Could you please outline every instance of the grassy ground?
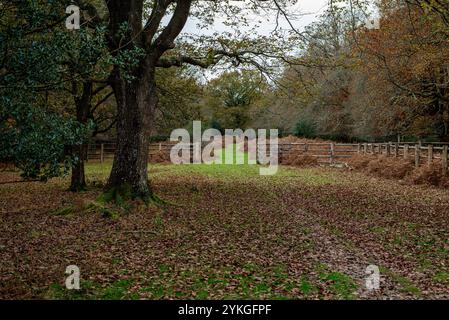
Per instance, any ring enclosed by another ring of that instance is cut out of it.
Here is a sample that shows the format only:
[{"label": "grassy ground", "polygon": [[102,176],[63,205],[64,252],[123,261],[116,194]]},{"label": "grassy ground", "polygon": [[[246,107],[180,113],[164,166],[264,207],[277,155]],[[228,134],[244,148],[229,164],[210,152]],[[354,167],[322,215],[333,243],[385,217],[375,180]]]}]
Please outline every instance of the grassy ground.
[{"label": "grassy ground", "polygon": [[[449,209],[449,191],[422,187],[405,186],[393,181],[370,178],[362,174],[319,168],[303,169],[283,168],[274,176],[259,176],[259,168],[255,166],[199,165],[150,165],[150,175],[155,192],[168,203],[162,206],[133,203],[116,218],[106,218],[90,204],[98,197],[111,165],[89,164],[87,168],[90,190],[80,194],[67,193],[69,179],[56,179],[47,184],[23,183],[0,185],[0,298],[103,299],[160,299],[164,298],[211,299],[233,298],[240,299],[314,299],[449,298],[449,229],[447,224]],[[81,290],[76,292],[65,290],[65,268],[73,263],[81,268]],[[380,291],[368,291],[365,286],[366,267],[371,264],[379,265],[382,275]],[[17,179],[17,173],[2,172],[0,182]]]}]

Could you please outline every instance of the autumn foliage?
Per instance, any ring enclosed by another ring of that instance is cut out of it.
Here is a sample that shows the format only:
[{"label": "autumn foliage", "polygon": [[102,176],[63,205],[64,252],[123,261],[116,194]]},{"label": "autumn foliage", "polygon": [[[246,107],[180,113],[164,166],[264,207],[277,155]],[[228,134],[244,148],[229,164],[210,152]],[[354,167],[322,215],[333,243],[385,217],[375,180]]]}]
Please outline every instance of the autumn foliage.
[{"label": "autumn foliage", "polygon": [[432,165],[426,164],[418,168],[415,167],[412,159],[407,160],[402,158],[397,158],[384,156],[370,155],[358,155],[351,158],[348,162],[351,169],[362,171],[374,176],[390,179],[400,180],[407,184],[428,185],[443,187],[449,187],[449,178],[442,175],[441,162],[435,161]]}]

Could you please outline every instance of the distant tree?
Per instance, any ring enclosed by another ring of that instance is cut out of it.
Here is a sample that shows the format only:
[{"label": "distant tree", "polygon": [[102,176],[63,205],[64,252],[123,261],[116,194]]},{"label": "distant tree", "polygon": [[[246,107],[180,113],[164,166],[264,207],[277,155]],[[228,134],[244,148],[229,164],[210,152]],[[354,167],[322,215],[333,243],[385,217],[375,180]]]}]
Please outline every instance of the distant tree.
[{"label": "distant tree", "polygon": [[191,68],[185,68],[158,69],[156,75],[158,102],[155,109],[154,124],[152,127],[152,135],[156,135],[168,137],[172,131],[177,128],[183,128],[189,125],[194,120],[202,120],[200,101],[201,102],[203,90]]},{"label": "distant tree", "polygon": [[206,93],[206,108],[210,109],[211,117],[211,123],[216,123],[220,128],[224,129],[228,128],[231,129],[238,128],[245,129],[249,123],[250,119],[250,114],[251,108],[258,108],[257,104],[266,90],[268,85],[266,80],[258,71],[235,71],[224,73],[217,78],[210,81],[207,86]]},{"label": "distant tree", "polygon": [[[106,7],[101,1],[89,0],[79,0],[74,2],[80,7],[83,27],[78,30],[70,32],[62,30],[64,41],[71,44],[70,51],[65,52],[64,59],[60,72],[64,72],[64,77],[66,81],[66,85],[62,93],[71,95],[73,108],[69,112],[75,115],[77,121],[84,125],[91,123],[93,131],[90,138],[109,131],[115,126],[117,120],[116,116],[114,94],[108,82],[108,78],[111,70],[112,59],[108,53],[105,32],[107,27],[105,16]],[[87,158],[88,140],[84,144],[73,146],[73,151],[76,155],[76,161],[72,167],[70,191],[80,191],[86,189],[85,165],[84,163]],[[55,94],[61,96],[60,92]]]},{"label": "distant tree", "polygon": [[314,124],[309,120],[299,120],[296,125],[295,128],[295,133],[294,131],[295,136],[307,138],[315,138],[316,136],[316,130]]},{"label": "distant tree", "polygon": [[54,110],[48,103],[49,91],[63,89],[65,81],[60,71],[65,53],[70,49],[70,42],[59,41],[63,38],[51,34],[51,29],[64,22],[65,7],[60,4],[45,2],[17,0],[13,1],[1,1],[0,20],[0,88],[0,161],[11,161],[22,170],[24,177],[45,180],[68,171],[76,160],[76,155],[71,151],[73,146],[82,144],[89,134],[90,126],[78,123],[72,116]]},{"label": "distant tree", "polygon": [[[449,70],[447,66],[449,47],[447,40],[447,1],[409,1],[383,0],[378,2],[380,25],[378,29],[364,27],[368,16],[367,1],[341,1],[346,5],[332,5],[315,23],[308,27],[300,43],[300,52],[295,64],[286,70],[278,83],[276,108],[270,111],[274,114],[294,114],[296,119],[312,121],[316,126],[316,135],[346,139],[377,140],[399,135],[423,136],[437,136],[439,140],[449,140],[449,95],[448,88]],[[282,121],[290,126],[289,118],[284,116]]]},{"label": "distant tree", "polygon": [[382,1],[382,10],[381,29],[363,32],[358,34],[359,48],[363,56],[360,65],[368,80],[372,81],[371,88],[378,87],[379,98],[388,97],[384,110],[377,110],[377,115],[388,115],[383,120],[390,123],[390,127],[395,131],[418,136],[433,135],[438,135],[440,140],[449,139],[449,70],[447,66],[449,55],[449,47],[446,34],[439,31],[441,26],[439,15],[432,11],[426,13],[418,6],[407,6],[407,2],[386,1]]}]

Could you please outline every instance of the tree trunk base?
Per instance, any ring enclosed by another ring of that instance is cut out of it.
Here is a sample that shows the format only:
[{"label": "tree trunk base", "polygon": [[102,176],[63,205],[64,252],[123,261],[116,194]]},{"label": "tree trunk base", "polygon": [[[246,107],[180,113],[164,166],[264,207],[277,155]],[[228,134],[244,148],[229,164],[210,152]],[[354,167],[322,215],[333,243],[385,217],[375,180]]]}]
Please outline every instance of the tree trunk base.
[{"label": "tree trunk base", "polygon": [[76,193],[80,192],[87,191],[87,185],[85,184],[74,184],[72,183],[69,189],[69,191]]},{"label": "tree trunk base", "polygon": [[144,188],[137,188],[139,189],[134,188],[129,184],[125,183],[118,186],[107,187],[97,200],[101,203],[115,203],[120,206],[124,205],[127,201],[136,200],[141,200],[147,204],[155,202],[159,202],[163,201],[154,195],[149,185],[149,184]]},{"label": "tree trunk base", "polygon": [[84,162],[81,160],[72,168],[71,183],[69,190],[72,192],[77,192],[86,191],[87,187],[86,181],[85,178],[85,173]]}]

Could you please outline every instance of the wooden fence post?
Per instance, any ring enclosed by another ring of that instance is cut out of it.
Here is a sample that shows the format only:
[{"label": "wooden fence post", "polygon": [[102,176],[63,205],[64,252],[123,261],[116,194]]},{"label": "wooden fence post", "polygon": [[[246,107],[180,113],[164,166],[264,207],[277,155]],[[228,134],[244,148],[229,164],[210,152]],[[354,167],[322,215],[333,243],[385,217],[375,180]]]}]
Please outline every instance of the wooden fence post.
[{"label": "wooden fence post", "polygon": [[406,144],[404,146],[404,158],[407,159],[409,155],[409,146],[410,145]]},{"label": "wooden fence post", "polygon": [[331,143],[330,146],[330,164],[333,164],[334,162],[334,143]]},{"label": "wooden fence post", "polygon": [[444,145],[446,146],[443,146],[442,159],[442,172],[444,176],[446,176],[448,171],[448,145]]},{"label": "wooden fence post", "polygon": [[390,148],[390,143],[387,143],[386,146],[386,156],[389,157],[391,153]]},{"label": "wooden fence post", "polygon": [[433,162],[433,145],[429,144],[428,147],[428,165],[431,166]]},{"label": "wooden fence post", "polygon": [[195,153],[194,143],[189,143],[190,158],[189,163],[189,164],[193,164],[194,162],[194,156],[195,158],[194,151]]},{"label": "wooden fence post", "polygon": [[357,148],[357,153],[360,154],[361,154],[361,145],[362,144],[358,143]]},{"label": "wooden fence post", "polygon": [[105,144],[101,143],[100,154],[100,162],[103,163],[104,161],[104,145]]},{"label": "wooden fence post", "polygon": [[163,144],[159,143],[159,151],[162,151],[162,145]]},{"label": "wooden fence post", "polygon": [[396,142],[395,145],[395,151],[394,156],[397,157],[399,156],[399,143]]},{"label": "wooden fence post", "polygon": [[364,145],[364,154],[366,155],[368,151],[368,145],[366,142]]},{"label": "wooden fence post", "polygon": [[418,144],[419,145],[415,145],[415,167],[419,167],[420,165],[420,145]]}]

